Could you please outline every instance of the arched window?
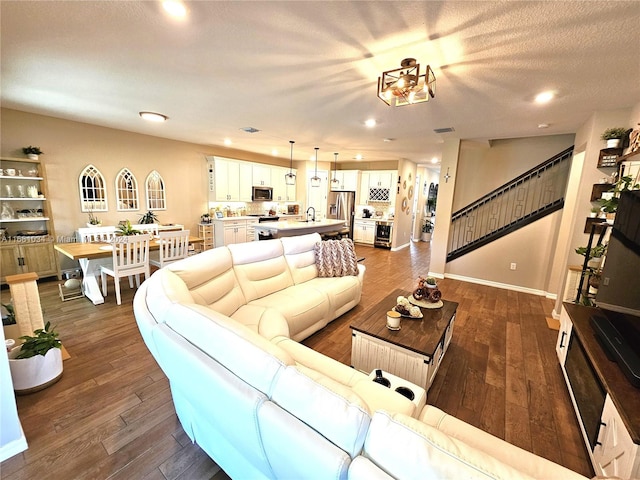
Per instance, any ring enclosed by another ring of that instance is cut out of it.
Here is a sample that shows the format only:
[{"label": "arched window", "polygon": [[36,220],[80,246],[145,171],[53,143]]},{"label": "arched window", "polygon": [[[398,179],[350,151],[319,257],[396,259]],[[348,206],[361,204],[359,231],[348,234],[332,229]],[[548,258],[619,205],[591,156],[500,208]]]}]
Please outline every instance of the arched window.
[{"label": "arched window", "polygon": [[115,182],[116,191],[117,211],[122,211],[139,210],[139,202],[137,181],[133,173],[126,168],[124,168],[117,174]]},{"label": "arched window", "polygon": [[156,170],[150,172],[145,181],[147,209],[150,210],[166,210],[165,184],[163,178]]},{"label": "arched window", "polygon": [[79,177],[79,186],[82,212],[99,212],[108,210],[107,201],[107,192],[104,177],[98,169],[92,165],[88,165],[81,173]]}]

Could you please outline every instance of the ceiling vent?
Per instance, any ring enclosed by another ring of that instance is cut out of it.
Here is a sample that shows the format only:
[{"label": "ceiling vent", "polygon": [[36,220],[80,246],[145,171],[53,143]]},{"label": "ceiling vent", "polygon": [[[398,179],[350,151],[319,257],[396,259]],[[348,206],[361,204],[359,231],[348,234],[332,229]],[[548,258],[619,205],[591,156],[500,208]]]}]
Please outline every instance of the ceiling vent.
[{"label": "ceiling vent", "polygon": [[446,127],[444,128],[440,128],[434,129],[434,133],[438,134],[449,133],[454,132],[455,131],[453,127]]},{"label": "ceiling vent", "polygon": [[260,130],[253,127],[244,127],[240,129],[247,133],[256,133],[260,131]]}]

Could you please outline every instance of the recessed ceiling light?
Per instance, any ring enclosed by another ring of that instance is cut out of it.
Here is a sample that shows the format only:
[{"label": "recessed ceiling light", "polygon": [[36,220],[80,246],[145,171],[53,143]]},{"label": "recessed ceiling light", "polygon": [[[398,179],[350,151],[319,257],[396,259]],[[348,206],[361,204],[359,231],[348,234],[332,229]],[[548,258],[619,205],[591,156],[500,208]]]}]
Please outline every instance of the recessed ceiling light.
[{"label": "recessed ceiling light", "polygon": [[274,156],[278,156],[278,152],[277,149],[272,149],[271,153],[273,157]]},{"label": "recessed ceiling light", "polygon": [[433,164],[437,164],[439,160],[438,159],[437,157],[433,157],[431,160],[432,165]]},{"label": "recessed ceiling light", "polygon": [[395,138],[385,138],[384,137],[383,142],[387,143],[391,142],[395,140]]},{"label": "recessed ceiling light", "polygon": [[182,18],[186,16],[187,11],[185,5],[181,1],[171,0],[165,0],[162,4],[164,9],[167,13],[173,17],[178,18]]},{"label": "recessed ceiling light", "polygon": [[546,123],[540,123],[542,124],[538,124],[538,128],[541,129],[545,129],[549,127],[550,125]]},{"label": "recessed ceiling light", "polygon": [[142,112],[139,112],[140,117],[148,121],[156,122],[160,123],[165,121],[169,118],[166,115],[158,113],[144,111],[140,111]]},{"label": "recessed ceiling light", "polygon": [[535,97],[535,102],[538,103],[546,103],[552,100],[555,96],[554,92],[550,91],[546,91],[539,94]]},{"label": "recessed ceiling light", "polygon": [[224,145],[229,146],[233,143],[232,142],[229,138],[225,138],[224,141]]},{"label": "recessed ceiling light", "polygon": [[362,160],[363,158],[362,154],[358,154],[353,158],[356,160]]},{"label": "recessed ceiling light", "polygon": [[365,126],[372,128],[376,126],[376,120],[374,119],[367,119],[365,122]]}]

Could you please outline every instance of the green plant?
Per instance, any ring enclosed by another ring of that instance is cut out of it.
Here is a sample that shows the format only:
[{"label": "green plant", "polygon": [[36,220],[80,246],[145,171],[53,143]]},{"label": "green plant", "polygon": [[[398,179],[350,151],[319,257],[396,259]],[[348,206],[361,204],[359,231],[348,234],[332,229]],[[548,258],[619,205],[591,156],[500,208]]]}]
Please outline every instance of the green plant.
[{"label": "green plant", "polygon": [[[593,258],[598,258],[603,256],[606,252],[607,248],[607,244],[599,244],[601,245],[596,245],[592,247],[590,251],[588,260],[591,260]],[[576,253],[585,257],[587,252],[587,247],[579,247],[575,249]]]},{"label": "green plant", "polygon": [[27,147],[23,147],[22,150],[24,154],[32,154],[39,155],[44,153],[38,148],[40,147],[29,146]]},{"label": "green plant", "polygon": [[54,328],[50,328],[50,322],[47,322],[43,329],[38,329],[34,331],[34,336],[22,336],[18,338],[25,341],[24,342],[19,353],[16,357],[18,359],[30,358],[39,355],[45,355],[51,348],[61,348],[61,344],[58,333],[54,331]]},{"label": "green plant", "polygon": [[119,224],[117,228],[117,234],[123,236],[137,235],[141,233],[140,231],[133,228],[129,220],[125,220],[127,221]]},{"label": "green plant", "polygon": [[622,139],[627,133],[628,128],[620,127],[613,127],[605,130],[601,135],[601,139],[606,141],[612,139]]},{"label": "green plant", "polygon": [[151,211],[151,210],[141,216],[139,223],[142,224],[150,224],[157,223],[158,219],[156,215]]},{"label": "green plant", "polygon": [[1,304],[7,312],[7,315],[2,317],[2,322],[3,326],[16,324],[16,320],[14,306],[10,303],[6,304]]},{"label": "green plant", "polygon": [[432,233],[433,231],[433,225],[429,220],[425,220],[425,221],[422,228],[422,233]]},{"label": "green plant", "polygon": [[89,218],[89,219],[88,223],[92,225],[100,225],[101,223],[101,221],[92,213],[94,212],[89,212],[88,216]]},{"label": "green plant", "polygon": [[429,285],[437,285],[437,282],[435,278],[433,277],[428,277],[425,279],[425,283]]},{"label": "green plant", "polygon": [[602,211],[606,213],[616,213],[618,206],[620,193],[626,191],[640,189],[640,183],[633,184],[633,178],[630,176],[623,176],[617,181],[609,192],[613,192],[613,196],[608,199],[600,201]]}]

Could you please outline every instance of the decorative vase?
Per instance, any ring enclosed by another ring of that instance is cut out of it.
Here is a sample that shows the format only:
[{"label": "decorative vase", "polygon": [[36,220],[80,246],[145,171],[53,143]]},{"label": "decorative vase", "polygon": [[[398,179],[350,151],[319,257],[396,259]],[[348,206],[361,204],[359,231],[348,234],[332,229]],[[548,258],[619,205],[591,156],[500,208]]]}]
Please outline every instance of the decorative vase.
[{"label": "decorative vase", "polygon": [[27,158],[28,158],[32,160],[38,160],[39,156],[36,154],[27,154]]},{"label": "decorative vase", "polygon": [[93,224],[88,222],[86,225],[88,225],[86,226],[90,228],[101,227],[102,225],[102,223],[101,222],[96,224]]},{"label": "decorative vase", "polygon": [[621,139],[608,139],[607,142],[607,148],[618,148],[620,144]]},{"label": "decorative vase", "polygon": [[424,242],[429,242],[431,239],[431,233],[427,233],[423,232],[421,235],[421,240]]},{"label": "decorative vase", "polygon": [[60,348],[52,348],[44,355],[36,355],[32,357],[24,359],[15,359],[23,346],[19,346],[12,349],[9,353],[9,365],[14,389],[18,394],[23,393],[29,393],[41,390],[51,385],[61,378],[63,370],[62,353]]}]

